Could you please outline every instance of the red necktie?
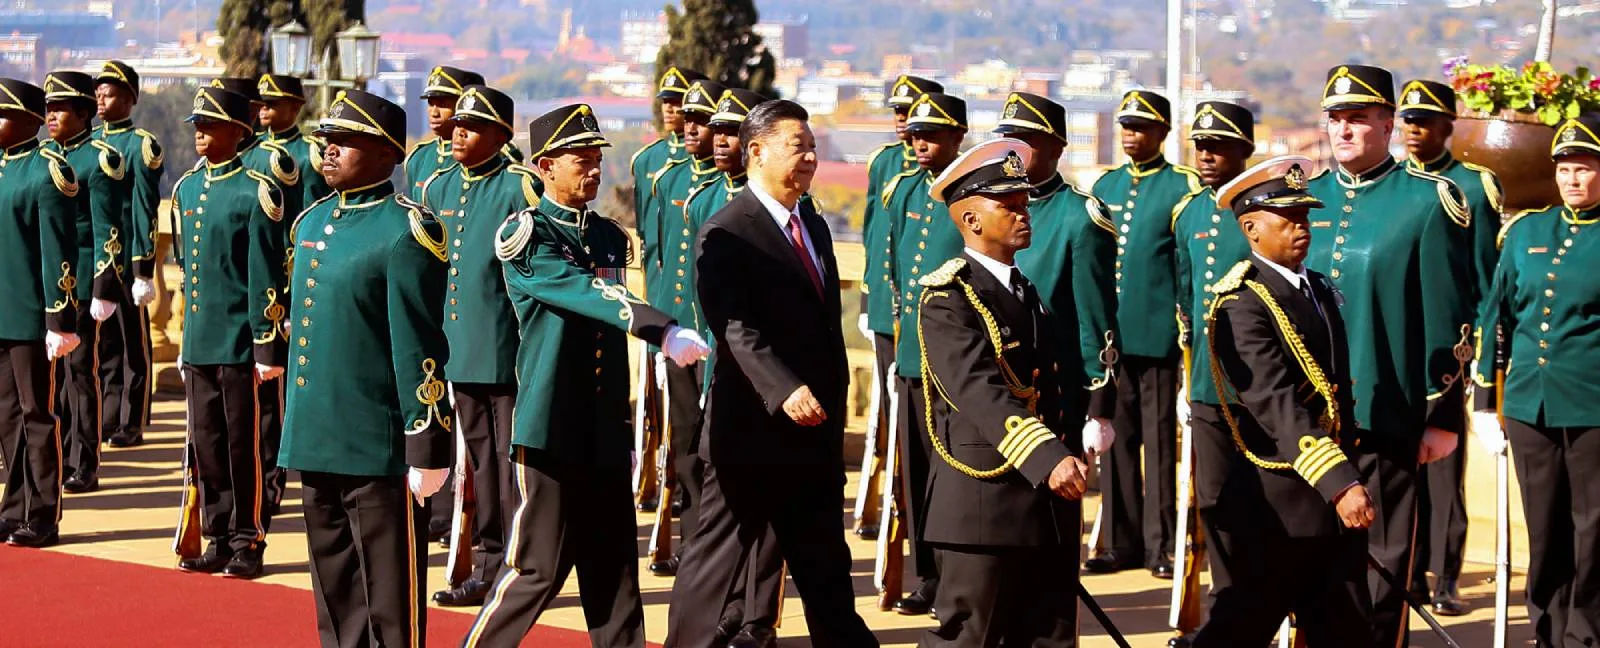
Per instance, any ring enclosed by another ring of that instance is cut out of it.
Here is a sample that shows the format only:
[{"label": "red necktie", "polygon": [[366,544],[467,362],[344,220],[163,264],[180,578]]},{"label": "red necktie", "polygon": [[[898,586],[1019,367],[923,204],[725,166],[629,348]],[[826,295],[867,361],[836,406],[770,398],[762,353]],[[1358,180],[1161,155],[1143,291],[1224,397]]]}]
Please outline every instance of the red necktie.
[{"label": "red necktie", "polygon": [[820,298],[823,293],[823,286],[819,272],[806,246],[799,214],[791,213],[789,220],[788,234],[792,245],[815,288]]}]

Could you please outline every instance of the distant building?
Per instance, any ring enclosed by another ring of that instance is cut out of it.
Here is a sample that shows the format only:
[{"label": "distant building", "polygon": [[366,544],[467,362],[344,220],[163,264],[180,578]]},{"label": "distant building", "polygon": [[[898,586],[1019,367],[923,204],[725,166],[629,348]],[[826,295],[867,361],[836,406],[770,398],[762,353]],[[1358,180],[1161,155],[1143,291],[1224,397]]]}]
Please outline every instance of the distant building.
[{"label": "distant building", "polygon": [[809,29],[806,20],[792,21],[780,20],[778,21],[764,21],[756,25],[753,31],[761,37],[764,46],[772,53],[775,60],[781,64],[786,61],[800,61],[809,57]]},{"label": "distant building", "polygon": [[621,25],[621,44],[620,49],[623,60],[636,63],[653,63],[662,47],[668,42],[667,22],[664,12],[658,12],[652,15],[644,16],[625,13]]}]

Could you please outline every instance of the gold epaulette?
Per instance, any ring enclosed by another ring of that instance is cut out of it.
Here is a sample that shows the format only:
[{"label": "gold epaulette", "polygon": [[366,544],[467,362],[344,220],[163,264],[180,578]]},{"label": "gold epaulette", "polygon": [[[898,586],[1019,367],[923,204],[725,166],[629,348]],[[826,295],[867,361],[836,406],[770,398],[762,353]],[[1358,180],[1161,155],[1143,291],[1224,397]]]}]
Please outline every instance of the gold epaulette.
[{"label": "gold epaulette", "polygon": [[1091,193],[1084,191],[1071,183],[1063,183],[1063,186],[1085,199],[1084,207],[1092,223],[1109,233],[1116,235],[1116,226],[1107,215],[1107,211],[1103,202]]},{"label": "gold epaulette", "polygon": [[421,189],[419,193],[423,200],[427,199],[429,189],[433,181],[444,174],[457,167],[454,166],[446,166],[434,170],[423,182]]},{"label": "gold epaulette", "polygon": [[501,154],[519,164],[523,162],[526,156],[513,142],[507,142],[500,150]]},{"label": "gold epaulette", "polygon": [[1176,233],[1176,223],[1182,213],[1193,200],[1204,192],[1204,187],[1200,190],[1191,192],[1180,199],[1175,205],[1172,211],[1169,231]]},{"label": "gold epaulette", "polygon": [[312,135],[303,136],[307,143],[308,153],[308,158],[311,170],[320,175],[321,171],[323,152],[326,146],[326,141],[318,137]]},{"label": "gold epaulette", "polygon": [[164,159],[164,151],[153,133],[141,128],[136,128],[135,132],[141,139],[141,152],[144,164],[151,170],[160,170]]},{"label": "gold epaulette", "polygon": [[1242,286],[1244,278],[1252,266],[1251,261],[1245,260],[1237,263],[1221,278],[1211,285],[1213,294],[1220,295],[1236,291]]},{"label": "gold epaulette", "polygon": [[247,176],[258,181],[258,200],[263,211],[270,219],[276,222],[281,221],[284,215],[283,211],[284,197],[281,188],[267,176],[251,169],[245,169]]},{"label": "gold epaulette", "polygon": [[893,195],[899,183],[906,178],[916,175],[924,171],[919,167],[898,174],[885,183],[880,193],[880,201],[883,206],[887,207],[890,199]]},{"label": "gold epaulette", "polygon": [[264,139],[261,146],[270,152],[269,165],[275,178],[285,187],[297,185],[299,181],[299,169],[290,152],[282,144]]},{"label": "gold epaulette", "polygon": [[1503,189],[1496,174],[1489,168],[1469,162],[1461,161],[1462,165],[1468,169],[1479,173],[1486,197],[1494,211],[1498,213],[1503,211]]},{"label": "gold epaulette", "polygon": [[529,208],[510,215],[496,231],[495,248],[496,257],[503,262],[512,260],[521,254],[532,238],[533,230],[534,208]]},{"label": "gold epaulette", "polygon": [[407,163],[422,149],[426,146],[435,144],[440,139],[436,136],[422,141],[420,141],[412,147],[407,153],[405,161]]},{"label": "gold epaulette", "polygon": [[650,173],[651,185],[651,196],[656,196],[656,188],[661,177],[671,169],[689,161],[688,157],[678,159],[669,159],[660,167],[655,171]]},{"label": "gold epaulette", "polygon": [[900,142],[890,142],[882,145],[873,150],[869,155],[867,166],[869,170],[874,163],[878,156],[890,148],[896,146],[903,144]]},{"label": "gold epaulette", "polygon": [[[659,139],[640,148],[630,157],[629,164],[630,173],[638,173],[634,167],[638,160],[642,155],[656,146],[665,142],[665,139]],[[635,180],[637,183],[637,176]]]},{"label": "gold epaulette", "polygon": [[524,198],[530,207],[536,206],[540,203],[541,197],[535,185],[538,180],[536,173],[531,167],[518,163],[514,163],[507,166],[507,171],[520,177],[520,185]]},{"label": "gold epaulette", "polygon": [[119,150],[102,140],[90,140],[91,144],[99,149],[99,167],[106,175],[114,180],[121,180],[125,172],[125,161]]},{"label": "gold epaulette", "polygon": [[60,152],[47,148],[39,148],[41,155],[45,157],[48,163],[48,168],[53,182],[57,189],[65,196],[71,198],[77,195],[79,187],[76,175],[66,158]]},{"label": "gold epaulette", "polygon": [[392,195],[396,203],[407,210],[409,227],[412,237],[425,249],[442,262],[446,261],[446,243],[443,225],[436,220],[431,212],[421,204],[402,194],[396,193]]},{"label": "gold epaulette", "polygon": [[722,182],[722,178],[714,178],[702,182],[691,189],[684,201],[683,212],[687,220],[687,217],[691,206],[696,197],[702,194],[707,189]]},{"label": "gold epaulette", "polygon": [[967,266],[964,258],[957,257],[949,260],[933,271],[924,275],[918,279],[918,285],[925,287],[941,287],[949,285],[954,281],[957,274]]},{"label": "gold epaulette", "polygon": [[1462,227],[1467,227],[1471,225],[1471,214],[1464,195],[1458,186],[1451,180],[1443,176],[1415,168],[1408,164],[1404,166],[1407,173],[1417,177],[1434,182],[1440,203],[1449,218],[1458,225]]},{"label": "gold epaulette", "polygon": [[1496,237],[1496,248],[1501,249],[1513,226],[1526,217],[1531,215],[1543,213],[1550,210],[1551,206],[1524,210],[1510,217],[1500,229]]},{"label": "gold epaulette", "polygon": [[1190,192],[1195,193],[1203,189],[1202,181],[1197,169],[1179,164],[1171,164],[1173,170],[1184,175],[1187,180]]}]

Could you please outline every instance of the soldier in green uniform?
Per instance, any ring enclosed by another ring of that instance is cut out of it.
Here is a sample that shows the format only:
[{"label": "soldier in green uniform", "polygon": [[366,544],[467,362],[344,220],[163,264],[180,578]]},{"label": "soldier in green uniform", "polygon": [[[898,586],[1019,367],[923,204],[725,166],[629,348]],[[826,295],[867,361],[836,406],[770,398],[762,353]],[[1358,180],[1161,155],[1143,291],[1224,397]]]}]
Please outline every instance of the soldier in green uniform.
[{"label": "soldier in green uniform", "polygon": [[896,413],[900,480],[906,496],[908,531],[915,572],[922,582],[909,596],[898,600],[898,593],[887,593],[895,611],[907,615],[929,614],[938,589],[938,570],[932,549],[922,542],[922,524],[927,514],[923,503],[929,472],[929,442],[923,416],[921,358],[916,332],[917,312],[921,290],[918,279],[961,252],[961,234],[948,214],[946,204],[928,195],[934,179],[957,158],[968,129],[966,101],[943,93],[922,93],[910,107],[905,131],[909,132],[920,168],[891,177],[882,192],[883,213],[893,224],[895,284],[900,292],[897,313],[899,331],[895,359],[897,369],[898,409]]},{"label": "soldier in green uniform", "polygon": [[[249,98],[251,108],[249,121],[252,129],[252,134],[239,143],[241,153],[255,147],[265,138],[258,119],[259,113],[263,104],[256,79],[245,77],[217,77],[210,82],[208,86],[228,90]],[[261,173],[266,171],[258,169]]]},{"label": "soldier in green uniform", "polygon": [[[1363,65],[1342,65],[1330,69],[1321,102],[1328,116],[1327,131],[1338,167],[1311,180],[1309,192],[1325,205],[1310,212],[1312,243],[1306,266],[1328,275],[1342,297],[1342,309],[1348,330],[1356,432],[1363,444],[1352,458],[1377,503],[1378,519],[1369,530],[1370,551],[1389,572],[1403,578],[1410,573],[1417,465],[1450,455],[1464,426],[1464,365],[1471,355],[1472,306],[1477,303],[1470,240],[1471,213],[1455,183],[1443,177],[1396,163],[1386,149],[1394,128],[1394,83],[1388,70]],[[1374,644],[1393,646],[1405,639],[1407,610],[1402,594],[1375,572],[1369,576],[1373,605]]]},{"label": "soldier in green uniform", "polygon": [[53,393],[54,360],[70,352],[80,342],[75,332],[78,320],[73,304],[73,265],[79,261],[75,246],[76,193],[80,191],[75,174],[65,158],[37,142],[37,131],[45,121],[46,101],[43,89],[18,80],[0,77],[0,219],[7,236],[0,237],[0,271],[8,280],[0,283],[0,299],[9,305],[0,316],[0,407],[0,446],[7,469],[4,500],[0,500],[0,534],[10,545],[40,547],[56,543],[61,515],[61,443]]},{"label": "soldier in green uniform", "polygon": [[[261,99],[258,116],[263,129],[263,142],[285,150],[295,163],[300,195],[295,202],[303,208],[319,200],[332,192],[320,172],[322,152],[326,145],[319,137],[303,135],[298,125],[300,116],[307,101],[302,82],[299,78],[284,75],[264,74],[257,83],[257,92]],[[299,213],[289,214],[291,219]]]},{"label": "soldier in green uniform", "polygon": [[404,161],[405,174],[409,185],[408,194],[415,199],[421,200],[423,186],[435,172],[456,164],[451,149],[455,124],[452,119],[457,103],[461,97],[463,88],[470,85],[482,85],[486,82],[482,74],[449,66],[437,66],[431,72],[420,98],[426,101],[428,125],[434,136],[413,146]]},{"label": "soldier in green uniform", "polygon": [[1600,482],[1590,451],[1600,442],[1600,392],[1596,392],[1600,338],[1590,322],[1600,299],[1600,282],[1589,263],[1600,251],[1600,114],[1588,113],[1560,124],[1552,141],[1555,179],[1563,204],[1519,213],[1507,222],[1497,237],[1500,255],[1491,288],[1482,303],[1474,375],[1476,384],[1471,423],[1488,456],[1506,452],[1508,437],[1527,518],[1529,568],[1525,592],[1530,632],[1539,646],[1568,646],[1600,643],[1600,594],[1592,561],[1600,552],[1600,535],[1594,526]]},{"label": "soldier in green uniform", "polygon": [[507,550],[507,564],[463,645],[515,646],[536,622],[575,567],[582,586],[580,595],[594,646],[644,646],[643,608],[639,593],[635,521],[629,491],[630,446],[627,425],[629,386],[627,334],[661,345],[675,364],[687,367],[710,352],[700,336],[628,292],[624,275],[633,251],[623,226],[588,211],[600,188],[603,139],[590,106],[575,103],[548,113],[530,123],[531,157],[546,189],[538,206],[510,216],[496,235],[496,251],[517,316],[521,341],[517,354],[519,387],[513,424],[512,462],[519,498]]},{"label": "soldier in green uniform", "polygon": [[1175,206],[1183,197],[1200,189],[1200,178],[1193,169],[1164,160],[1160,147],[1173,128],[1170,101],[1144,89],[1126,93],[1115,116],[1121,125],[1121,146],[1130,161],[1108,171],[1094,183],[1092,193],[1106,204],[1118,232],[1114,275],[1118,299],[1117,326],[1121,356],[1119,400],[1115,419],[1117,443],[1106,458],[1108,487],[1103,489],[1109,550],[1086,561],[1085,568],[1097,574],[1144,566],[1158,578],[1171,578],[1176,518],[1177,391],[1181,361],[1176,321],[1175,247],[1170,221]]},{"label": "soldier in green uniform", "polygon": [[114,146],[92,137],[91,121],[96,113],[95,81],[89,74],[62,70],[47,75],[44,86],[47,101],[46,124],[52,140],[45,146],[69,160],[80,188],[76,196],[76,232],[78,259],[74,265],[78,331],[83,343],[67,358],[68,380],[57,380],[59,401],[62,405],[64,464],[72,469],[63,486],[68,493],[90,492],[98,488],[99,447],[101,442],[101,381],[111,372],[110,359],[97,353],[100,323],[114,316],[127,290],[123,279],[130,260],[125,245],[131,235],[120,227],[124,196],[119,185],[128,164]]},{"label": "soldier in green uniform", "polygon": [[[203,555],[181,560],[181,570],[252,579],[262,574],[266,532],[264,521],[266,471],[257,400],[257,386],[282,374],[284,349],[278,333],[286,307],[279,296],[284,284],[284,251],[275,223],[284,218],[282,192],[271,179],[242,165],[236,143],[250,134],[248,98],[222,89],[208,87],[197,90],[191,120],[197,131],[195,147],[204,164],[184,174],[174,186],[172,210],[178,220],[176,258],[183,270],[180,286],[187,304],[183,330],[183,370],[189,425],[186,451],[195,460],[199,531],[210,543]],[[182,526],[195,506],[185,501]]]},{"label": "soldier in green uniform", "polygon": [[450,359],[443,372],[452,387],[458,420],[459,447],[465,447],[476,501],[475,531],[452,536],[453,541],[477,542],[471,576],[455,587],[434,593],[433,601],[449,607],[481,604],[505,560],[506,535],[514,489],[509,468],[512,415],[517,383],[515,360],[518,338],[515,318],[493,247],[494,233],[505,217],[538,204],[542,184],[529,168],[515,163],[501,151],[513,136],[514,102],[508,95],[482,85],[466,85],[451,118],[456,127],[450,151],[457,163],[437,171],[424,185],[422,202],[444,225],[449,248],[449,288],[443,327],[450,346]]},{"label": "soldier in green uniform", "polygon": [[425,516],[421,503],[448,479],[453,413],[441,374],[449,357],[441,325],[446,297],[446,239],[443,226],[418,204],[396,191],[389,179],[404,153],[405,113],[399,106],[369,93],[347,89],[338,94],[315,133],[328,141],[321,172],[335,192],[302,212],[290,232],[293,245],[287,402],[279,465],[299,471],[319,632],[323,647],[420,646],[425,636]]},{"label": "soldier in green uniform", "polygon": [[[1485,167],[1455,159],[1446,148],[1456,116],[1456,94],[1450,86],[1433,81],[1413,80],[1402,86],[1397,113],[1402,121],[1400,128],[1408,155],[1407,165],[1451,179],[1465,196],[1471,215],[1472,260],[1479,295],[1488,294],[1498,256],[1495,240],[1501,217],[1503,192],[1496,174]],[[1427,571],[1433,572],[1436,579],[1431,602],[1434,613],[1445,616],[1461,616],[1469,609],[1457,594],[1467,530],[1464,484],[1466,445],[1458,445],[1456,451],[1436,465],[1422,467],[1418,480],[1418,518],[1412,589],[1428,599]]]},{"label": "soldier in green uniform", "polygon": [[143,426],[148,423],[150,399],[150,346],[148,316],[144,308],[156,297],[151,279],[155,266],[155,236],[163,163],[162,147],[151,132],[133,126],[130,114],[138,99],[139,77],[135,70],[122,61],[106,61],[97,77],[96,98],[102,123],[93,136],[115,147],[124,160],[130,161],[122,178],[123,206],[119,229],[126,233],[132,266],[127,298],[121,301],[113,327],[103,327],[99,350],[111,367],[102,384],[102,410],[103,436],[113,448],[141,445]]},{"label": "soldier in green uniform", "polygon": [[942,84],[921,77],[902,75],[888,87],[886,102],[894,114],[896,139],[875,149],[868,160],[867,204],[863,216],[862,240],[865,253],[865,264],[858,329],[872,343],[874,354],[873,410],[869,415],[869,443],[864,451],[860,484],[855,504],[855,534],[866,539],[876,539],[880,529],[881,505],[881,474],[886,465],[890,398],[894,378],[887,373],[894,360],[895,309],[897,302],[893,257],[895,221],[883,213],[882,195],[886,184],[895,176],[918,169],[916,154],[905,126],[910,114],[910,105],[924,92],[944,92]]},{"label": "soldier in green uniform", "polygon": [[1175,242],[1178,304],[1187,363],[1185,370],[1187,392],[1180,403],[1187,405],[1192,442],[1195,506],[1205,527],[1206,542],[1217,549],[1207,552],[1213,595],[1229,584],[1227,558],[1231,554],[1226,536],[1210,522],[1224,480],[1237,456],[1230,433],[1223,420],[1212,376],[1205,318],[1213,300],[1212,286],[1239,262],[1249,258],[1250,245],[1238,228],[1227,205],[1218,204],[1216,190],[1240,175],[1254,151],[1254,115],[1244,106],[1220,101],[1204,101],[1197,105],[1189,133],[1195,149],[1196,169],[1205,188],[1184,198],[1173,211],[1171,227]]}]

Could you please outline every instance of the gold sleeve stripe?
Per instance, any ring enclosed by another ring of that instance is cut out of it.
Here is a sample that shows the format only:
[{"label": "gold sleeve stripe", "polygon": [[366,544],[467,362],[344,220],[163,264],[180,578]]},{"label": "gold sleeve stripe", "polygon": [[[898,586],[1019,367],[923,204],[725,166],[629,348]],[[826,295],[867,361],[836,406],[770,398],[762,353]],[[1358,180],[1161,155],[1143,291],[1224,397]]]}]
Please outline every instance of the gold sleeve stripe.
[{"label": "gold sleeve stripe", "polygon": [[1328,437],[1320,437],[1303,436],[1298,440],[1301,452],[1293,463],[1293,468],[1314,488],[1327,473],[1340,464],[1347,462],[1348,458],[1334,441]]},{"label": "gold sleeve stripe", "polygon": [[1010,465],[1020,465],[1041,445],[1055,439],[1054,434],[1035,417],[1025,419],[1012,415],[1005,422],[1007,434],[996,449],[1004,456]]}]

